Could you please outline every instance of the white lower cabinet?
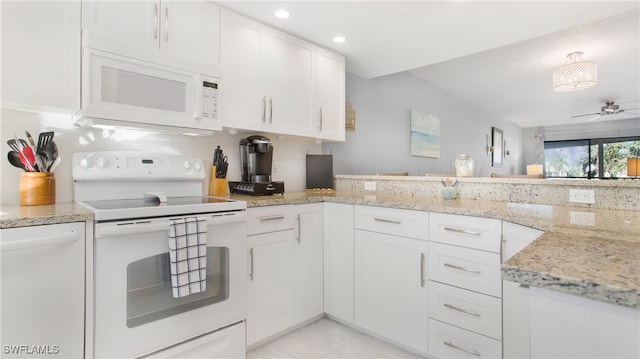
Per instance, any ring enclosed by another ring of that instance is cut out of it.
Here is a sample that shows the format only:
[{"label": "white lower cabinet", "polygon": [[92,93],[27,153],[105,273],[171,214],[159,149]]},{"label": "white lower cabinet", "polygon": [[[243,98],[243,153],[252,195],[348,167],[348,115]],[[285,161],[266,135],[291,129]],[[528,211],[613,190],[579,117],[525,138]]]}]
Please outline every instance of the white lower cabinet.
[{"label": "white lower cabinet", "polygon": [[249,279],[249,295],[247,321],[247,346],[252,345],[278,334],[298,324],[323,314],[323,223],[322,202],[317,204],[273,206],[248,209]]},{"label": "white lower cabinet", "polygon": [[501,341],[491,338],[442,322],[433,319],[429,319],[429,333],[428,338],[429,354],[437,358],[502,358],[502,345]]},{"label": "white lower cabinet", "polygon": [[494,219],[436,213],[429,214],[429,354],[439,358],[470,358],[481,357],[498,358],[502,357],[502,286],[500,268],[502,221]]},{"label": "white lower cabinet", "polygon": [[256,343],[289,328],[294,325],[294,223],[293,206],[273,206],[269,207],[251,208],[247,210],[249,218],[248,223],[249,230],[248,243],[249,248],[248,269],[249,282],[248,287],[247,333],[247,345],[251,345]]},{"label": "white lower cabinet", "polygon": [[324,203],[324,311],[332,317],[348,323],[354,323],[354,206],[349,204],[331,203]]},{"label": "white lower cabinet", "polygon": [[294,322],[298,324],[323,314],[324,310],[323,305],[323,203],[295,205],[294,207],[297,223],[296,241],[294,245],[295,278],[294,283],[294,297],[295,301]]},{"label": "white lower cabinet", "polygon": [[84,354],[85,286],[85,222],[35,226],[0,230],[1,295],[1,329],[2,357],[82,358]]},{"label": "white lower cabinet", "polygon": [[387,338],[393,342],[421,353],[427,354],[427,329],[428,295],[426,265],[428,247],[427,238],[427,212],[363,206],[355,206],[355,321],[356,325]]}]

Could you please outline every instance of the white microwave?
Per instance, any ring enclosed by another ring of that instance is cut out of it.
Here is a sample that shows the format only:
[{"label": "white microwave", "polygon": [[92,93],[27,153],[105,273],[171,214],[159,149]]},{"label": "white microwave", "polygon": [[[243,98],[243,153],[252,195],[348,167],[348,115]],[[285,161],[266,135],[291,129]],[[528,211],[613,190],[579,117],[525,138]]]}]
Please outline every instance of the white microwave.
[{"label": "white microwave", "polygon": [[222,122],[220,118],[220,79],[134,59],[84,47],[82,65],[82,109],[79,117],[83,119],[94,119],[113,120],[121,122],[204,130],[222,130]]}]

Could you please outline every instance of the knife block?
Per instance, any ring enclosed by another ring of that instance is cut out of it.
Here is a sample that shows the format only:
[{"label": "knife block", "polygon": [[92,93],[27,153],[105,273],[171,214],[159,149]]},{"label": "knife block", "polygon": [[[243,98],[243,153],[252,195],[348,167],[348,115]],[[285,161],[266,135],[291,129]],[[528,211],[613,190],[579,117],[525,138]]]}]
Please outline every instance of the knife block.
[{"label": "knife block", "polygon": [[226,196],[228,193],[228,184],[226,178],[216,178],[216,166],[211,166],[210,176],[209,189],[209,193],[208,191],[209,196]]},{"label": "knife block", "polygon": [[25,206],[33,206],[55,204],[55,178],[53,173],[49,172],[22,172],[19,184],[19,191],[20,205]]}]

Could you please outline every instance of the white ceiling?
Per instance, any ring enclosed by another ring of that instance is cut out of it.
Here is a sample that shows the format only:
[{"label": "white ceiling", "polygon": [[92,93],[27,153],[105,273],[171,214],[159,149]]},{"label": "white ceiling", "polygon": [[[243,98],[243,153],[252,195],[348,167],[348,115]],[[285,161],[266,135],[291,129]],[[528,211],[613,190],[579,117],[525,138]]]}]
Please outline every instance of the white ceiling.
[{"label": "white ceiling", "polygon": [[[575,124],[583,123],[592,117],[572,119],[572,115],[598,112],[606,100],[614,100],[622,109],[640,108],[640,1],[466,1],[219,1],[222,6],[345,55],[348,72],[364,78],[373,78],[405,71],[409,71],[443,89],[523,127]],[[567,53],[584,51],[584,58],[598,63],[598,84],[590,89],[568,93],[554,93],[551,87],[551,74],[554,68],[565,63]],[[612,121],[639,117],[640,110],[628,110],[618,115],[602,117],[595,121]],[[286,8],[292,16],[282,21],[273,15],[276,9]],[[347,42],[335,45],[331,40],[336,35],[346,36]]]}]

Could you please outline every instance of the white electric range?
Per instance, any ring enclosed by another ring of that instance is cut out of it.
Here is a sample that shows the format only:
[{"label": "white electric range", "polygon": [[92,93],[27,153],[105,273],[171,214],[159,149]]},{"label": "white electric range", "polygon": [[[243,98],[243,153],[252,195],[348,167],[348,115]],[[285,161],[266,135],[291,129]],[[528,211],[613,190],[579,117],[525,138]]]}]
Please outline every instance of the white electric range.
[{"label": "white electric range", "polygon": [[[94,212],[93,272],[94,288],[93,296],[94,346],[92,355],[97,358],[130,357],[245,357],[245,326],[247,299],[247,247],[245,219],[246,202],[202,195],[205,170],[201,160],[185,156],[153,153],[110,151],[76,153],[73,157],[74,196],[76,201]],[[177,298],[173,297],[169,270],[168,237],[170,221],[190,218],[206,221],[206,291]]]}]

